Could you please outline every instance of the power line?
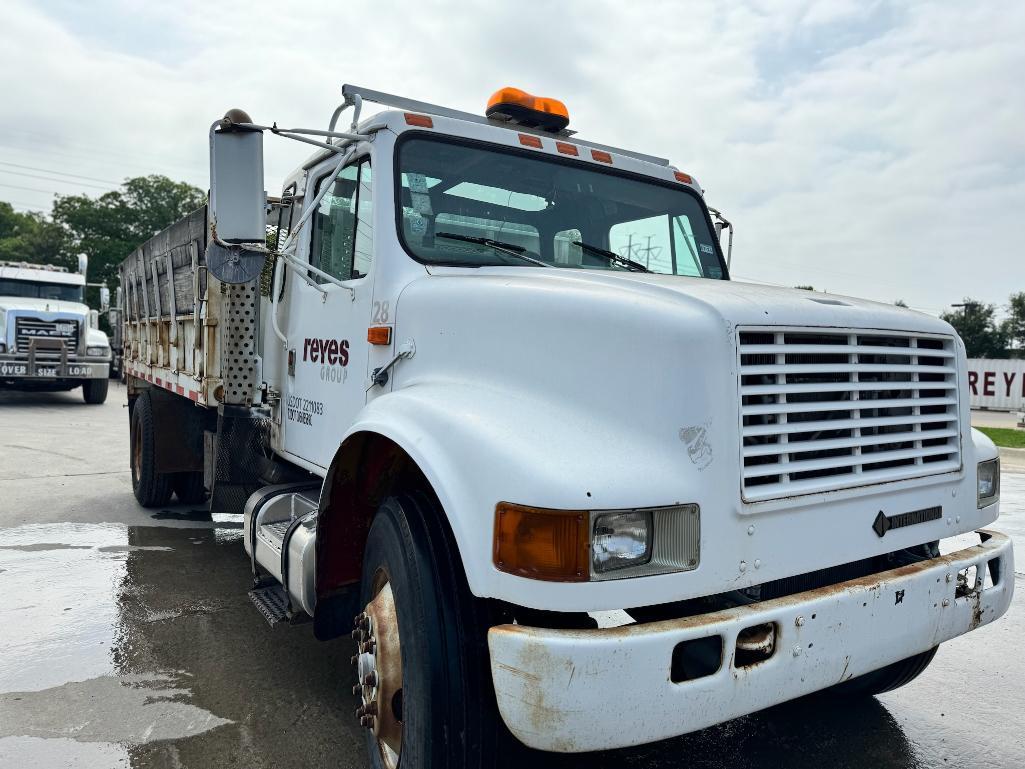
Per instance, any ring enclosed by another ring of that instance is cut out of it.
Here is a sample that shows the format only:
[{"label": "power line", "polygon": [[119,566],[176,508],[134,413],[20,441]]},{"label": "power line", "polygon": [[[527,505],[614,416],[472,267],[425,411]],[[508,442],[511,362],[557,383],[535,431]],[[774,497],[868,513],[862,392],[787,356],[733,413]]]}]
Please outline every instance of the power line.
[{"label": "power line", "polygon": [[40,189],[38,188],[32,188],[15,185],[0,183],[0,187],[4,187],[46,194],[65,194],[57,191]]},{"label": "power line", "polygon": [[107,184],[118,185],[122,183],[114,181],[60,171],[18,164],[5,161],[0,161],[0,165],[3,165],[61,176],[66,176],[81,179],[100,182]]},{"label": "power line", "polygon": [[[106,190],[110,188],[110,185],[102,185],[85,182],[67,180],[54,177],[43,176],[16,171],[11,171],[0,168],[0,173],[60,183],[102,189]],[[112,183],[118,186],[118,183]]]}]

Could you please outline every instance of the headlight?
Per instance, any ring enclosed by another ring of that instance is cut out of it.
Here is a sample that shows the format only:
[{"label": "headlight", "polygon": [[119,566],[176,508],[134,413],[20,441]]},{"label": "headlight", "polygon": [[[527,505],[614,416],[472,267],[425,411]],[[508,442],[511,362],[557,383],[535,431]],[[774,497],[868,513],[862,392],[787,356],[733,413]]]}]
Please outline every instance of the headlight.
[{"label": "headlight", "polygon": [[988,506],[997,500],[999,493],[999,479],[1000,473],[999,458],[979,463],[977,467],[977,489],[978,507]]},{"label": "headlight", "polygon": [[698,567],[700,559],[700,510],[696,504],[644,509],[609,511],[566,510],[529,507],[501,501],[496,507],[493,557],[496,568],[501,571],[533,579],[561,582],[580,582],[627,578],[693,570]]},{"label": "headlight", "polygon": [[593,514],[592,523],[591,552],[592,568],[594,573],[603,573],[633,566],[643,565],[651,560],[652,548],[652,515],[650,511],[630,511],[632,512]]},{"label": "headlight", "polygon": [[105,346],[91,346],[87,348],[87,355],[91,357],[103,357],[109,355],[110,348]]}]

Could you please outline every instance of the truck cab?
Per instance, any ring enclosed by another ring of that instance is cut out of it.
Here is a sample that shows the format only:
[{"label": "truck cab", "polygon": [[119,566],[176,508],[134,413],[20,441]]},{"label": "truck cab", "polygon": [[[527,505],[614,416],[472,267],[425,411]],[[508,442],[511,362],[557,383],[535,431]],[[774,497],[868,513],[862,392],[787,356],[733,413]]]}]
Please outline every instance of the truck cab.
[{"label": "truck cab", "polygon": [[62,267],[21,262],[0,262],[0,388],[19,390],[68,390],[81,386],[85,403],[100,404],[106,399],[110,356],[110,347],[106,334],[99,329],[96,316],[82,300],[85,284],[84,263],[79,273],[73,273]]},{"label": "truck cab", "polygon": [[[327,131],[271,128],[232,113],[210,130],[221,157],[247,158],[231,173],[217,160],[206,224],[206,287],[197,282],[195,330],[179,330],[183,352],[159,346],[169,334],[140,331],[139,301],[126,310],[126,367],[134,406],[170,414],[162,390],[195,389],[165,425],[195,423],[206,437],[191,469],[202,468],[214,505],[244,498],[245,545],[257,580],[253,601],[273,621],[310,617],[319,638],[353,634],[356,708],[376,766],[487,766],[508,736],[542,751],[578,752],[636,745],[692,731],[818,690],[865,696],[907,683],[925,668],[940,643],[992,621],[1007,610],[1013,589],[1013,554],[1007,538],[986,528],[999,513],[999,459],[993,444],[969,426],[964,345],[948,324],[926,315],[859,299],[731,281],[716,221],[694,176],[663,159],[588,142],[571,133],[563,104],[503,88],[480,116],[347,86],[345,108],[376,100],[389,108],[337,131],[338,108]],[[239,201],[253,199],[258,136],[273,133],[321,145],[320,150],[284,182],[265,225],[237,231]],[[130,296],[148,269],[133,256],[123,274]],[[166,280],[153,270],[154,285],[177,284],[171,256]],[[138,477],[159,478],[162,468],[151,464]]]}]

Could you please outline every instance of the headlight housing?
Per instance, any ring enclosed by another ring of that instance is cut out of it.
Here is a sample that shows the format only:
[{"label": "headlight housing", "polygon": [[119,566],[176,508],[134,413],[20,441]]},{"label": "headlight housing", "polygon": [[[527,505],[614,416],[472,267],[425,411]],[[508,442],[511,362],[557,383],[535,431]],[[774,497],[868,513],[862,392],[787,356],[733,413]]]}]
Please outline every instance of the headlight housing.
[{"label": "headlight housing", "polygon": [[999,457],[979,463],[977,467],[977,502],[980,509],[993,503],[999,498],[999,488],[1000,468]]},{"label": "headlight housing", "polygon": [[700,558],[700,509],[694,504],[655,508],[595,511],[537,508],[503,502],[496,505],[495,518],[493,563],[499,571],[533,579],[558,582],[581,582],[628,578],[693,570],[698,567]]},{"label": "headlight housing", "polygon": [[110,352],[110,348],[106,346],[88,346],[86,352],[89,357],[104,357],[108,356]]}]

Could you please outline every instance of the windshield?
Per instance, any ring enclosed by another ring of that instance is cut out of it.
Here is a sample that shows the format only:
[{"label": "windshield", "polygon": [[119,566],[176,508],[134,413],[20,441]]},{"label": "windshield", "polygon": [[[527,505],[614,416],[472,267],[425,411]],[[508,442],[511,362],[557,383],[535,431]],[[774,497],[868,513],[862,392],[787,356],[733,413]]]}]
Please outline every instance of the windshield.
[{"label": "windshield", "polygon": [[6,296],[36,298],[77,302],[82,302],[82,286],[69,284],[29,281],[0,278],[0,296]]},{"label": "windshield", "polygon": [[[488,145],[435,138],[415,137],[401,142],[398,153],[400,207],[400,235],[409,252],[422,262],[464,266],[503,265],[532,266],[539,260],[547,266],[624,271],[642,269],[657,273],[720,279],[726,274],[704,208],[696,194],[681,186],[605,171],[543,155],[529,155]],[[513,250],[531,259],[517,258]]]}]

